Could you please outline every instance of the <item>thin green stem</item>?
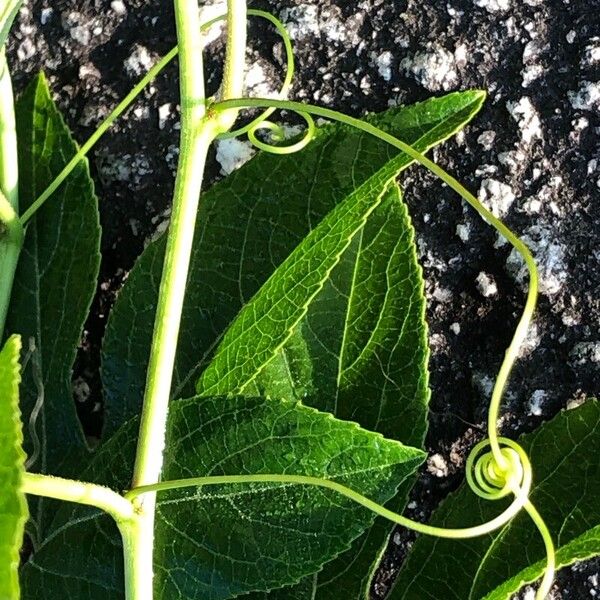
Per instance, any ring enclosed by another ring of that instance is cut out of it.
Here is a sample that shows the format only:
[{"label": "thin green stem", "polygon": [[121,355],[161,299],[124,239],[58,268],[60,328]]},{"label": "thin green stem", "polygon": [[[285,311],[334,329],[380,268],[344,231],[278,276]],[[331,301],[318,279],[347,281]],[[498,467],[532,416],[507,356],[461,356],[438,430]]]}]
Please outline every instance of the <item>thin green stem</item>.
[{"label": "thin green stem", "polygon": [[499,219],[459,182],[435,163],[409,145],[378,128],[359,119],[347,116],[332,110],[296,102],[268,99],[253,98],[225,100],[214,104],[211,108],[218,113],[232,108],[269,107],[309,114],[344,123],[370,134],[388,143],[409,156],[429,170],[443,181],[466,201],[516,249],[524,260],[529,272],[529,286],[524,309],[512,340],[507,350],[496,380],[492,394],[488,417],[488,432],[492,452],[499,467],[506,467],[506,460],[502,453],[498,439],[497,424],[503,393],[512,368],[518,356],[518,352],[524,341],[535,309],[538,293],[538,274],[534,259],[526,245]]},{"label": "thin green stem", "polygon": [[177,54],[176,48],[171,51],[149,70],[142,80],[132,89],[81,147],[52,182],[21,216],[21,221],[25,226],[33,216],[45,202],[58,188],[95,145],[99,140],[114,123],[130,106],[149,83],[154,80],[157,76],[170,62]]},{"label": "thin green stem", "polygon": [[365,507],[374,513],[395,523],[423,534],[450,539],[463,539],[475,537],[487,534],[503,526],[519,512],[527,502],[528,489],[519,490],[510,506],[495,518],[486,523],[477,526],[464,528],[444,528],[427,525],[410,519],[392,511],[351,489],[334,481],[313,477],[298,475],[266,474],[251,475],[213,476],[168,481],[135,488],[125,494],[125,498],[133,501],[137,498],[146,494],[181,488],[222,485],[272,483],[304,485],[329,489]]},{"label": "thin green stem", "polygon": [[132,502],[116,492],[106,487],[94,484],[41,474],[25,473],[22,480],[23,491],[27,494],[51,498],[95,507],[109,514],[118,522],[128,522],[135,517],[134,507]]},{"label": "thin green stem", "polygon": [[[140,81],[115,108],[81,147],[59,174],[21,216],[22,222],[25,226],[39,209],[58,188],[114,123],[133,103],[145,88],[151,83],[178,54],[178,47],[175,47],[156,64],[148,72]],[[285,97],[291,85],[294,71],[294,61],[292,50],[291,41],[281,21],[264,11],[248,9],[248,15],[259,17],[271,22],[282,37],[286,49],[287,65],[284,83],[278,97]],[[228,133],[224,133],[218,137],[224,138],[239,135],[274,111],[270,109],[239,131]],[[227,14],[222,14],[201,25],[200,30],[204,31],[210,28],[214,24],[227,18]]]},{"label": "thin green stem", "polygon": [[[245,56],[247,41],[247,13],[246,0],[227,0],[227,35],[226,56],[221,95],[222,100],[243,96],[245,65]],[[226,132],[232,127],[237,118],[238,110],[233,110],[221,114],[218,119],[219,132]]]},{"label": "thin green stem", "polygon": [[524,506],[540,533],[544,542],[547,557],[544,575],[536,594],[536,600],[544,600],[549,594],[555,576],[556,566],[556,553],[552,537],[545,522],[533,504],[528,500]]}]

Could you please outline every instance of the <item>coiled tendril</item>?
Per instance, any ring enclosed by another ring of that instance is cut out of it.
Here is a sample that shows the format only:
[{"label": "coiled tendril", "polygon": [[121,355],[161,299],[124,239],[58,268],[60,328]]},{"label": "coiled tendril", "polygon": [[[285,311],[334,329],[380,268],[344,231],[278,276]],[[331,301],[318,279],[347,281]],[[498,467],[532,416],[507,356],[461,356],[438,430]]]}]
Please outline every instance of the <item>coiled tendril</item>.
[{"label": "coiled tendril", "polygon": [[532,470],[528,456],[521,446],[512,440],[503,437],[498,440],[502,444],[501,453],[504,458],[504,465],[498,464],[493,453],[485,450],[490,446],[490,440],[486,439],[480,442],[471,450],[466,463],[466,477],[468,485],[475,494],[482,498],[489,500],[497,500],[519,492],[528,497],[532,481]]},{"label": "coiled tendril", "polygon": [[[496,217],[453,177],[413,147],[370,124],[329,109],[285,100],[291,85],[295,69],[292,44],[284,25],[272,15],[263,11],[249,9],[247,14],[265,19],[274,25],[284,43],[286,55],[286,72],[282,86],[275,98],[246,98],[211,101],[208,108],[212,114],[235,109],[265,108],[261,114],[243,127],[220,135],[220,140],[247,134],[251,143],[261,150],[279,155],[295,153],[305,147],[316,135],[314,116],[343,123],[376,137],[403,152],[436,175],[468,203],[517,250],[524,260],[529,271],[529,286],[525,307],[501,366],[493,389],[488,415],[488,438],[477,444],[469,454],[466,466],[467,483],[475,495],[487,500],[498,500],[513,494],[513,501],[501,514],[486,523],[466,528],[446,528],[427,525],[407,518],[334,481],[309,476],[272,474],[212,476],[160,482],[156,484],[138,487],[126,493],[124,497],[131,499],[146,493],[181,488],[233,484],[274,483],[308,485],[330,489],[346,497],[395,523],[426,535],[454,539],[465,539],[487,534],[506,524],[524,508],[540,532],[546,548],[547,562],[544,575],[536,596],[537,600],[543,600],[551,589],[555,568],[555,549],[547,526],[529,499],[532,480],[532,468],[526,452],[517,442],[498,435],[497,424],[504,388],[524,340],[535,309],[538,292],[538,270],[528,248],[501,220]],[[114,122],[133,102],[140,93],[167,65],[178,54],[175,48],[159,61],[102,123],[57,177],[20,218],[24,225],[51,195]],[[306,122],[306,130],[302,138],[288,145],[280,145],[285,139],[285,128],[267,119],[276,110],[294,111]],[[271,131],[274,143],[267,143],[256,137],[259,130]],[[203,31],[228,15],[221,15],[204,24]]]}]

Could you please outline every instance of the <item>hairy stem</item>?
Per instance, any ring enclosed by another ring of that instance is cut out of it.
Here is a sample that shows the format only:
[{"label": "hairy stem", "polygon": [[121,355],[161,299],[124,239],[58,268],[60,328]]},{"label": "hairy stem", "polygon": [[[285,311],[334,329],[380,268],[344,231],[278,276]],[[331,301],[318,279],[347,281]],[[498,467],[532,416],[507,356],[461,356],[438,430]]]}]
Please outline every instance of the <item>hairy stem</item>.
[{"label": "hairy stem", "polygon": [[60,500],[82,504],[95,507],[109,514],[118,522],[129,522],[134,516],[134,510],[133,503],[114,491],[106,487],[91,483],[72,480],[41,474],[25,473],[23,477],[23,491],[27,494],[52,498]]},{"label": "hairy stem", "polygon": [[[133,487],[154,484],[159,481],[162,467],[168,409],[174,364],[198,206],[207,151],[223,124],[207,117],[203,72],[202,43],[197,0],[175,0],[175,9],[180,67],[182,126],[179,161],[174,193],[173,206],[158,300],[133,478]],[[139,515],[127,540],[131,547],[130,555],[125,562],[128,600],[139,599],[150,600],[153,594],[152,569],[156,493],[150,493],[136,500],[136,509]],[[228,51],[225,72],[229,74],[223,88],[230,93],[241,91],[240,79],[244,71],[238,72],[245,53],[245,3],[240,0],[230,0],[228,18],[230,36],[240,35],[240,18],[243,22],[244,38],[233,40],[233,49]]]}]

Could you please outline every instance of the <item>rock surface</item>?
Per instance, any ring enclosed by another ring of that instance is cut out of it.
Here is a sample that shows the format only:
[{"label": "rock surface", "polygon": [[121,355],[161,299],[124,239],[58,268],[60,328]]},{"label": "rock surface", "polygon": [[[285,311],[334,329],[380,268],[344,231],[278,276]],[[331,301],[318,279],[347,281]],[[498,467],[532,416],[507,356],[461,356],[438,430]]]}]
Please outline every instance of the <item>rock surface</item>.
[{"label": "rock surface", "polygon": [[[564,407],[599,393],[600,253],[600,12],[595,0],[357,0],[260,0],[254,6],[270,10],[285,20],[294,38],[299,69],[291,96],[357,115],[415,101],[449,90],[480,88],[490,92],[485,108],[465,133],[435,153],[436,160],[472,190],[484,194],[513,229],[529,241],[540,265],[543,291],[529,345],[516,368],[508,390],[502,426],[509,435],[529,431]],[[484,421],[490,387],[523,303],[524,270],[509,248],[441,183],[414,167],[402,178],[418,236],[420,258],[426,272],[432,354],[432,407],[428,448],[432,457],[416,489],[411,505],[413,515],[425,519],[437,502],[461,481],[464,457]],[[46,70],[58,102],[78,140],[84,140],[146,68],[175,44],[171,3],[148,0],[101,2],[30,0],[22,8],[11,39],[9,55],[17,91],[40,69]],[[104,254],[99,291],[88,326],[76,375],[90,384],[79,409],[92,431],[98,406],[97,349],[115,290],[157,226],[164,228],[177,157],[178,117],[176,69],[162,75],[97,147],[91,158],[101,204]],[[253,91],[276,90],[282,50],[278,37],[263,22],[252,22],[250,29]],[[577,599],[598,596],[598,560],[562,571],[552,598]],[[374,585],[372,597],[383,598],[412,536],[398,530]],[[206,71],[210,93],[216,92],[220,78],[223,46],[217,26],[207,53]],[[211,155],[208,173],[209,185],[238,161],[231,146]],[[204,2],[207,16],[221,13],[224,2]]]}]

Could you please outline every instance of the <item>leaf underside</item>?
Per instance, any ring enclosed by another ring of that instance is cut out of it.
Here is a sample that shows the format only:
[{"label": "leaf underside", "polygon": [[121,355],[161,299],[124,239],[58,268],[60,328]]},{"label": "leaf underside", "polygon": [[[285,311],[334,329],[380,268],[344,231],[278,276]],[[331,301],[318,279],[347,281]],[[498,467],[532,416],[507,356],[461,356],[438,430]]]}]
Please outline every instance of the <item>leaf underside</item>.
[{"label": "leaf underside", "polygon": [[4,600],[19,600],[19,585],[18,576],[19,554],[23,538],[24,526],[27,516],[27,505],[22,489],[22,479],[24,471],[25,455],[22,448],[22,433],[19,406],[20,358],[21,342],[19,336],[10,336],[0,354],[0,536],[0,597]]},{"label": "leaf underside", "polygon": [[[534,482],[531,499],[549,527],[557,548],[557,566],[565,566],[600,554],[600,465],[597,458],[600,454],[600,404],[596,401],[589,401],[582,406],[562,413],[530,434],[523,436],[519,441],[532,459]],[[445,598],[452,600],[507,600],[524,585],[541,577],[545,563],[545,553],[541,537],[525,512],[493,534],[465,541],[454,541],[423,537],[417,540],[396,582],[389,600],[413,600]],[[487,502],[476,497],[464,487],[444,501],[431,522],[444,527],[466,526],[488,520],[500,512],[499,502]]]},{"label": "leaf underside", "polygon": [[[21,385],[21,409],[26,423],[39,400],[41,405],[32,436],[30,427],[25,430],[25,450],[31,456],[34,451],[33,436],[39,438],[39,451],[29,470],[63,476],[74,476],[88,452],[77,415],[71,391],[71,375],[77,349],[95,290],[99,266],[100,228],[98,218],[97,201],[86,161],[82,161],[68,178],[36,214],[28,227],[15,278],[5,331],[20,334],[26,348],[36,345]],[[19,148],[19,190],[21,207],[24,211],[59,173],[76,151],[77,147],[53,101],[45,78],[40,74],[25,90],[16,105],[17,133]],[[35,536],[41,542],[57,503],[39,498],[30,503],[31,518],[35,526]]]}]

